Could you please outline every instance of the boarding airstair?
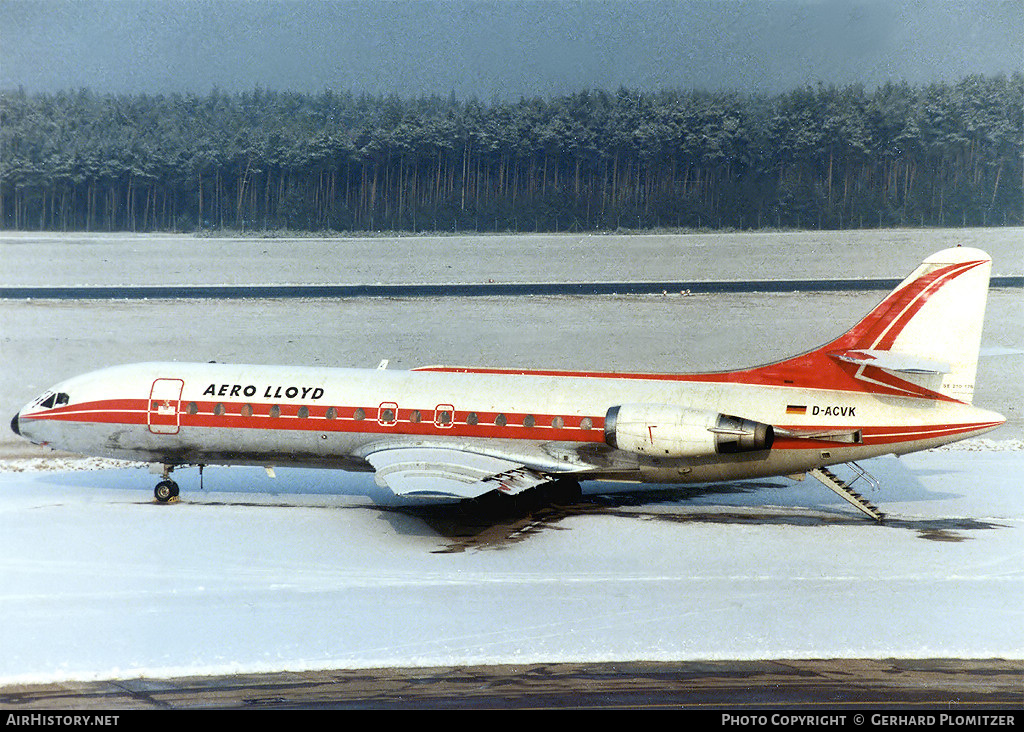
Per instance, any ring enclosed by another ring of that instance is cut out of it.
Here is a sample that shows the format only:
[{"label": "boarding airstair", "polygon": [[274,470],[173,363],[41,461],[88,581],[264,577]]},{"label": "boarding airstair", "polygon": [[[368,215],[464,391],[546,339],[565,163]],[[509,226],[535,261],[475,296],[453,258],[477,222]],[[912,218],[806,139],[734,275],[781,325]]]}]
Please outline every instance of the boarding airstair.
[{"label": "boarding airstair", "polygon": [[846,463],[857,475],[851,480],[847,482],[825,467],[815,468],[808,473],[831,490],[877,522],[881,522],[885,516],[880,510],[860,494],[853,490],[851,486],[859,480],[863,479],[876,488],[878,487],[877,481],[861,467],[855,463]]}]

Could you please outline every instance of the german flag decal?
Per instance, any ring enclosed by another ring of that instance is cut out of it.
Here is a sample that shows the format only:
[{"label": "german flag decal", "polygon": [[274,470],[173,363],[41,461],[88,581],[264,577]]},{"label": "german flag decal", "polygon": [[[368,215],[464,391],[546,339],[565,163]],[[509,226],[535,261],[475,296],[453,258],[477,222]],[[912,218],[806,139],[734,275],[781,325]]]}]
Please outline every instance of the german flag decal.
[{"label": "german flag decal", "polygon": [[806,405],[787,405],[786,414],[806,414],[807,409]]}]

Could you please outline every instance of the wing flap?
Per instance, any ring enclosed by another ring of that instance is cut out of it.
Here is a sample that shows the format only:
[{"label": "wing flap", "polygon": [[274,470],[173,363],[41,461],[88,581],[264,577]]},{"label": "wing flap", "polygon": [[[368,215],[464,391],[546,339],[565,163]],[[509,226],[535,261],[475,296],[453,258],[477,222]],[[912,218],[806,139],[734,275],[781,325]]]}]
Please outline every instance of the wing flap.
[{"label": "wing flap", "polygon": [[400,496],[429,499],[434,498],[459,499],[474,498],[494,490],[513,495],[549,481],[549,477],[518,462],[457,449],[434,447],[396,447],[378,450],[367,455],[366,459],[375,469],[377,483]]}]

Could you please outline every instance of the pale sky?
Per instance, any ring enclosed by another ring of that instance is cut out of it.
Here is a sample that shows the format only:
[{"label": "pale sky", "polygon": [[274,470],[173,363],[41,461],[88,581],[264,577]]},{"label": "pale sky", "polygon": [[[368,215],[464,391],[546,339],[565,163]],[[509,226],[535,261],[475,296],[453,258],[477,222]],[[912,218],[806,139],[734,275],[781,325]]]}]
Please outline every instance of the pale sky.
[{"label": "pale sky", "polygon": [[215,86],[227,92],[261,88],[313,92],[326,89],[406,96],[433,94],[513,99],[595,89],[639,88],[716,89],[775,92],[815,83],[862,83],[869,87],[888,81],[921,83],[1024,69],[1024,0],[702,0],[0,0],[0,90],[23,86],[28,92],[87,87],[97,92],[206,92]]}]

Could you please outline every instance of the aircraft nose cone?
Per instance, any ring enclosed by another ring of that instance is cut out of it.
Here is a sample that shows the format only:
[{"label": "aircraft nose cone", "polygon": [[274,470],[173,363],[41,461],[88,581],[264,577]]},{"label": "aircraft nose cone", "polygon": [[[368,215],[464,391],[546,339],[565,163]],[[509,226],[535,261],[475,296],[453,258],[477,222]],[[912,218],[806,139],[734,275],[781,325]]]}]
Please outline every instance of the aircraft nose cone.
[{"label": "aircraft nose cone", "polygon": [[11,428],[16,435],[21,435],[19,427],[19,421],[20,413],[18,413],[11,419]]}]

